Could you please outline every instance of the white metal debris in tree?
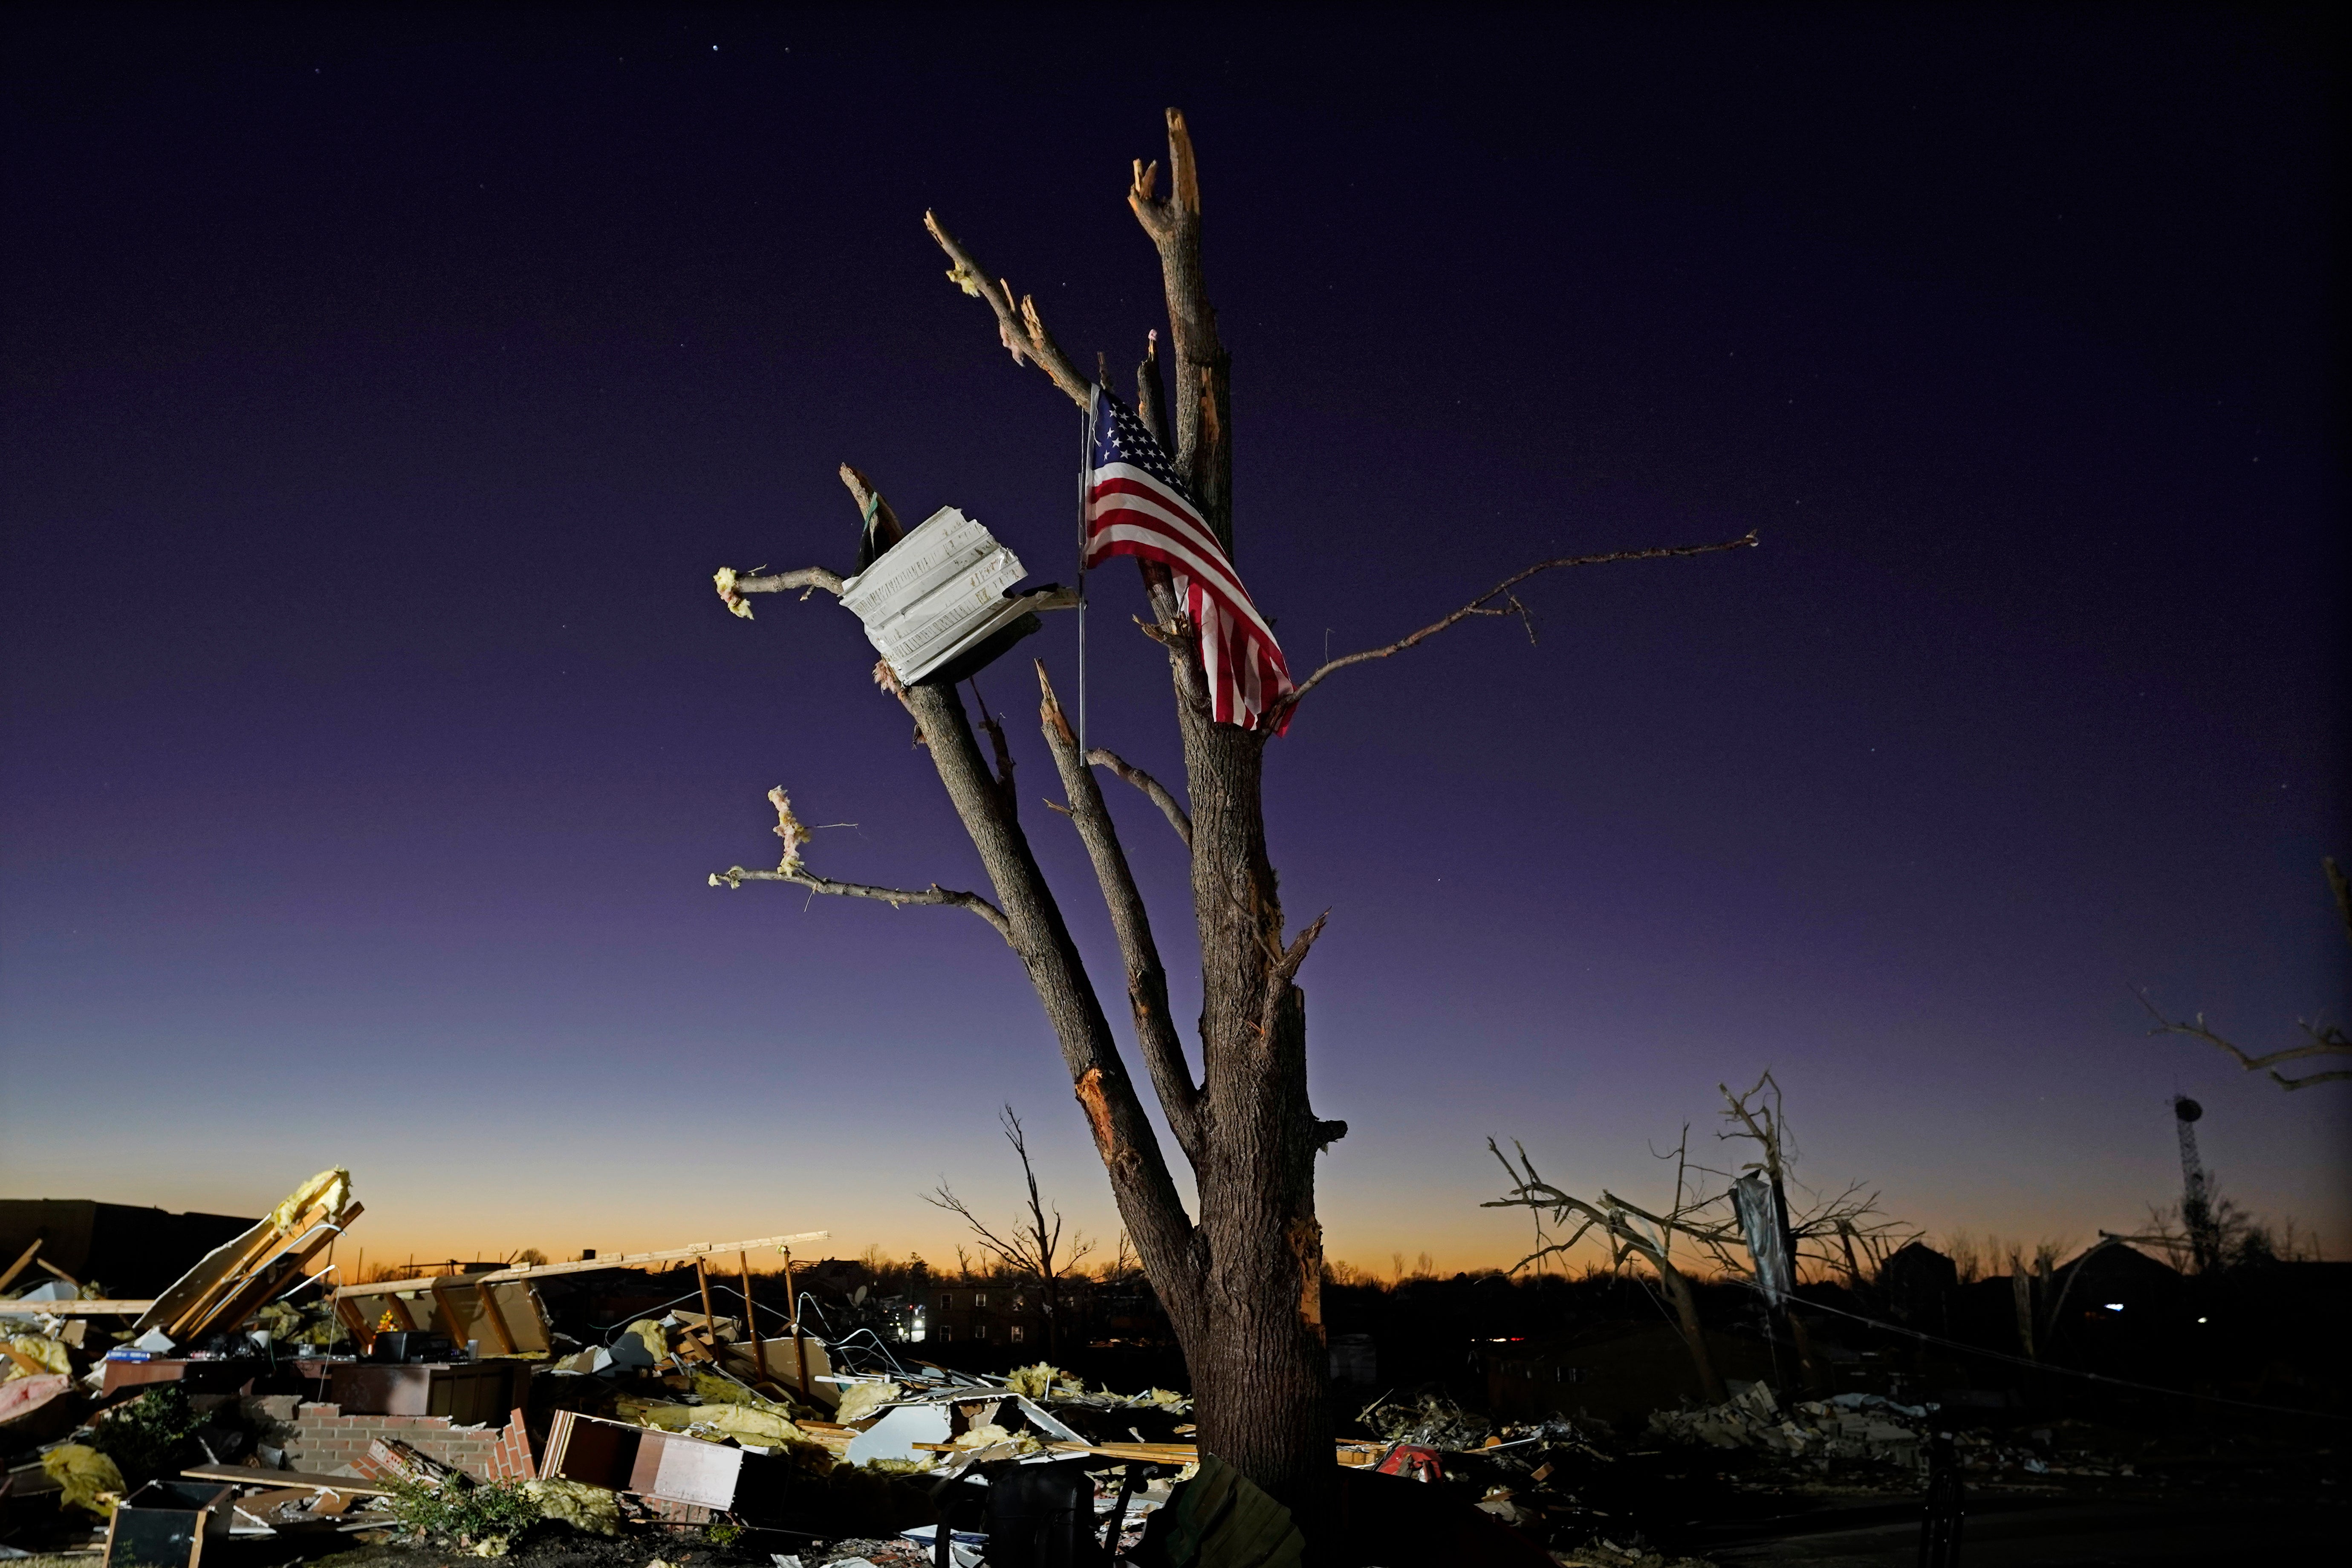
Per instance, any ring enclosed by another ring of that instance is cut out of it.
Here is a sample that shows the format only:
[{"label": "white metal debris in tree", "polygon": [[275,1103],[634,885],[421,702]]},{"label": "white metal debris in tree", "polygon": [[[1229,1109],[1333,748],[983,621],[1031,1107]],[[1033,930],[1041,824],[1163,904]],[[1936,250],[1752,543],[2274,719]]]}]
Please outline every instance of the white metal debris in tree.
[{"label": "white metal debris in tree", "polygon": [[1049,592],[1014,595],[1011,591],[1026,574],[1022,563],[980,523],[946,506],[902,538],[862,573],[843,582],[840,602],[860,616],[868,637],[902,684],[913,684],[972,648],[1021,616],[1062,596]]}]

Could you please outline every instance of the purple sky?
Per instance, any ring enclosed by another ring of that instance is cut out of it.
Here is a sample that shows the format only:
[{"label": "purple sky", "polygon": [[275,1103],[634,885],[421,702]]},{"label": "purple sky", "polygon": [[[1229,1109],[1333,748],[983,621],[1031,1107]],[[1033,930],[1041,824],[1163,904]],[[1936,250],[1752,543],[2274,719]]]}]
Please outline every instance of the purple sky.
[{"label": "purple sky", "polygon": [[[74,12],[9,24],[0,889],[0,1191],[254,1212],[323,1164],[353,1168],[371,1256],[650,1246],[830,1226],[835,1249],[952,1254],[954,1231],[916,1196],[942,1175],[992,1205],[1013,1191],[992,1111],[1013,1100],[1067,1213],[1098,1236],[1117,1223],[1040,1012],[1011,955],[971,918],[705,886],[709,870],[773,861],[766,788],[787,784],[835,876],[980,887],[982,874],[850,615],[824,601],[722,613],[711,570],[851,562],[857,521],[832,470],[854,460],[910,516],[960,504],[1049,579],[1070,575],[1075,414],[1003,353],[919,226],[927,205],[1040,307],[1073,354],[1129,367],[1160,310],[1155,257],[1122,205],[1129,157],[1163,157],[1160,107],[1186,107],[1202,155],[1209,279],[1234,361],[1238,566],[1298,666],[1398,636],[1539,556],[1763,532],[1761,551],[1549,577],[1529,589],[1542,640],[1486,622],[1321,688],[1268,763],[1269,824],[1293,921],[1334,911],[1307,973],[1318,1110],[1350,1122],[1321,1187],[1333,1257],[1509,1262],[1525,1227],[1474,1206],[1498,1185],[1483,1139],[1519,1136],[1555,1180],[1657,1195],[1647,1144],[1711,1137],[1717,1082],[1776,1070],[1815,1181],[1865,1177],[1927,1227],[2088,1240],[2178,1192],[2167,1099],[2200,1096],[2207,1158],[2242,1203],[2352,1248],[2352,1086],[2285,1094],[2191,1041],[2147,1039],[2135,987],[2265,1046],[2347,1005],[2347,950],[2317,867],[2347,830],[2328,51],[2316,23],[2195,12],[1594,12],[1570,23],[1231,20],[1198,47],[1101,19],[828,16]],[[1093,738],[1175,774],[1166,691],[1125,569],[1094,580]],[[1068,616],[981,679],[1013,725],[1027,795],[1049,793],[1024,656],[1076,684]],[[1130,791],[1114,796],[1178,970],[1190,927],[1173,836]],[[1091,953],[1110,942],[1075,835],[1034,804],[1028,824]]]}]

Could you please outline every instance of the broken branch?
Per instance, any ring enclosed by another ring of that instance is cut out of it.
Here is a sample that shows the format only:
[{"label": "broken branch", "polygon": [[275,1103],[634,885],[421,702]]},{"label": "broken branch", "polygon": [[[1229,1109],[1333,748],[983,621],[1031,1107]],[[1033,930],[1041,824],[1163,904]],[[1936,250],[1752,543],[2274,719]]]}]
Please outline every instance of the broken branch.
[{"label": "broken branch", "polygon": [[1009,942],[1013,940],[1006,918],[987,900],[970,892],[943,889],[936,884],[921,891],[839,881],[798,869],[755,870],[736,867],[709,876],[709,885],[739,888],[745,881],[769,880],[791,883],[819,893],[863,898],[898,905],[936,905],[965,908],[982,918]]},{"label": "broken branch", "polygon": [[770,574],[740,574],[731,568],[721,567],[713,576],[718,595],[732,614],[746,619],[752,618],[752,610],[742,595],[751,594],[781,593],[801,590],[804,593],[820,587],[838,597],[844,586],[839,574],[822,567],[810,567],[790,572]]},{"label": "broken branch", "polygon": [[809,841],[812,830],[796,819],[787,792],[780,785],[767,795],[779,818],[773,832],[783,841],[783,854],[778,868],[772,871],[751,870],[737,866],[709,877],[709,885],[739,889],[745,880],[782,881],[803,887],[814,892],[870,899],[898,907],[910,904],[953,906],[968,909],[990,923],[1009,944],[1013,941],[1009,921],[995,906],[974,893],[942,889],[936,884],[922,891],[840,881],[818,876],[805,869],[801,848]]},{"label": "broken branch", "polygon": [[[1275,714],[1296,708],[1307,694],[1329,675],[1352,665],[1391,657],[1472,616],[1517,614],[1526,621],[1527,609],[1508,595],[1510,589],[1528,578],[1553,569],[1702,554],[1758,546],[1759,540],[1756,530],[1736,539],[1702,544],[1655,547],[1549,560],[1525,568],[1459,609],[1390,645],[1350,654],[1325,663],[1275,707]],[[1509,605],[1494,607],[1493,600],[1509,597]]]},{"label": "broken branch", "polygon": [[997,318],[1001,341],[1017,363],[1033,362],[1060,388],[1082,406],[1089,402],[1089,384],[1047,332],[1032,297],[1023,296],[1016,304],[1010,285],[1001,279],[991,281],[991,276],[929,211],[925,212],[924,226],[953,263],[947,276],[966,293],[987,302]]}]

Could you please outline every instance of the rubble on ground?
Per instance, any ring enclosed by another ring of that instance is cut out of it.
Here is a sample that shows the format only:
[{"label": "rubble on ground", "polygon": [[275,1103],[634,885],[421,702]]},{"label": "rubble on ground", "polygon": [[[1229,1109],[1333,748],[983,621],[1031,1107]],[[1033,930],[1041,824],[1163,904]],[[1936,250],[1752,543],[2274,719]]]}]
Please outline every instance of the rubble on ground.
[{"label": "rubble on ground", "polygon": [[[971,1562],[1009,1476],[1052,1473],[1095,1502],[1066,1527],[1133,1543],[1195,1467],[1187,1396],[1157,1387],[1131,1393],[1094,1386],[1045,1361],[992,1376],[919,1361],[869,1330],[822,1334],[751,1294],[751,1257],[824,1232],[562,1263],[457,1266],[411,1277],[342,1282],[323,1254],[362,1212],[341,1169],[320,1173],[150,1300],[121,1300],[65,1276],[11,1289],[40,1249],[37,1241],[0,1281],[0,1546],[71,1551],[104,1547],[126,1521],[148,1521],[193,1562],[193,1542],[303,1537],[302,1556],[402,1542],[488,1558],[530,1552],[551,1533],[587,1542],[699,1529],[710,1542],[807,1544],[807,1552],[756,1552],[751,1559]],[[612,1323],[550,1311],[574,1275],[634,1270],[657,1293],[667,1268],[685,1293]],[[950,1540],[940,1560],[932,1535],[946,1511]]]}]

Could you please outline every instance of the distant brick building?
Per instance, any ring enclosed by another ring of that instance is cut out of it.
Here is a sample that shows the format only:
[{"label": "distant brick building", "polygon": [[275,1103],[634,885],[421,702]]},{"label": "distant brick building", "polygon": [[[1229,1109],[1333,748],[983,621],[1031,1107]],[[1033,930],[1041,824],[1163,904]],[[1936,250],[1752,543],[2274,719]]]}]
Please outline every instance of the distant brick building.
[{"label": "distant brick building", "polygon": [[1052,1292],[1055,1321],[1049,1325],[1046,1293],[1033,1282],[934,1280],[915,1300],[920,1310],[919,1321],[910,1321],[908,1335],[937,1346],[971,1345],[1044,1352],[1057,1335],[1063,1347],[1105,1340],[1160,1342],[1172,1336],[1154,1294],[1143,1284],[1079,1279],[1058,1280]]}]

